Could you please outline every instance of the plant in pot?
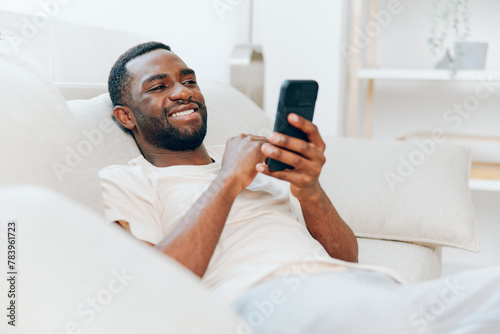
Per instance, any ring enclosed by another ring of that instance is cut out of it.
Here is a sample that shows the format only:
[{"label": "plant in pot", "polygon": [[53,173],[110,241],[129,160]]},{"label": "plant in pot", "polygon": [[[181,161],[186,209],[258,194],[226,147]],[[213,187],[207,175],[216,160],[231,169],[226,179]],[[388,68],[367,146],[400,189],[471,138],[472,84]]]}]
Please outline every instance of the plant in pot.
[{"label": "plant in pot", "polygon": [[436,68],[448,68],[453,78],[458,69],[484,69],[487,43],[465,43],[470,36],[470,31],[471,13],[469,5],[469,0],[430,0],[433,6],[433,13],[431,19],[431,34],[428,40],[430,50],[433,55],[437,55],[446,49],[444,57],[436,66]]}]

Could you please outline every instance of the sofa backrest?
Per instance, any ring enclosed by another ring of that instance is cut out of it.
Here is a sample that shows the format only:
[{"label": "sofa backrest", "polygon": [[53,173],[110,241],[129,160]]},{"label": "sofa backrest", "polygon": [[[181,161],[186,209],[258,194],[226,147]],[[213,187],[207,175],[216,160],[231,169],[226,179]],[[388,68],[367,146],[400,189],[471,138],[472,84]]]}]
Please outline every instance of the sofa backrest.
[{"label": "sofa backrest", "polygon": [[2,162],[0,177],[0,186],[37,185],[52,189],[84,204],[103,214],[102,197],[95,167],[89,155],[90,147],[81,133],[62,96],[47,77],[44,70],[32,55],[10,35],[3,33],[0,37],[0,110],[1,119],[0,130],[2,141],[0,148],[0,155]]}]

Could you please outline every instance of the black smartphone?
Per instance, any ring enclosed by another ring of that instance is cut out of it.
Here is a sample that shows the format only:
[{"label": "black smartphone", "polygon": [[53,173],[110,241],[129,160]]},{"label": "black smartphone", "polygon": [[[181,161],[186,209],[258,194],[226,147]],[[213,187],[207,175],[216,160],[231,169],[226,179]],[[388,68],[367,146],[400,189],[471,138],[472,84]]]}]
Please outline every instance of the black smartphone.
[{"label": "black smartphone", "polygon": [[[311,80],[285,80],[281,87],[280,95],[275,123],[274,131],[306,141],[308,141],[307,135],[302,131],[289,124],[287,118],[289,113],[294,113],[299,115],[312,122],[318,90],[318,82]],[[279,171],[287,169],[293,169],[293,167],[276,160],[268,158],[267,163],[269,167],[272,171]]]}]

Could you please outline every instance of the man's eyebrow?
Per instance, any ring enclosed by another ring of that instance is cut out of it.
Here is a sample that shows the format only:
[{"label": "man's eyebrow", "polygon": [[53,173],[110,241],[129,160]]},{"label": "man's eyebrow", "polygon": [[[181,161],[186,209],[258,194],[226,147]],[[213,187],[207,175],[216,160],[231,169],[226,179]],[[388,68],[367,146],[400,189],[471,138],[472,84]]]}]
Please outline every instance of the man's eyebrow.
[{"label": "man's eyebrow", "polygon": [[183,69],[185,70],[181,70],[180,73],[182,75],[188,75],[195,74],[195,71],[191,69]]},{"label": "man's eyebrow", "polygon": [[142,86],[143,87],[152,82],[158,80],[164,79],[168,77],[168,75],[164,73],[159,74],[153,75],[149,77],[143,81]]}]

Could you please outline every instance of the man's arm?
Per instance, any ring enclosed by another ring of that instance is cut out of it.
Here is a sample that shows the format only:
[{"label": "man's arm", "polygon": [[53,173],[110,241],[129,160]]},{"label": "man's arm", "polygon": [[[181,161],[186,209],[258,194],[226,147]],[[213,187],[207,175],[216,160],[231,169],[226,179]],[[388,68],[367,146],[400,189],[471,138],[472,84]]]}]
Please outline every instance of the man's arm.
[{"label": "man's arm", "polygon": [[188,212],[177,228],[171,233],[158,243],[155,247],[164,253],[177,261],[200,277],[204,274],[218,242],[230,210],[235,199],[239,192],[235,182],[235,179],[228,175],[220,175],[199,198]]},{"label": "man's arm", "polygon": [[219,239],[234,201],[239,193],[251,183],[257,174],[255,167],[257,163],[264,161],[264,156],[261,152],[260,147],[268,139],[254,136],[242,135],[228,140],[222,163],[220,174],[194,204],[180,223],[173,232],[158,243],[155,247],[167,255],[173,258],[200,277],[204,275]]},{"label": "man's arm", "polygon": [[306,224],[312,236],[320,242],[331,257],[351,262],[358,262],[358,250],[357,241],[352,231],[339,215],[319,183],[319,176],[326,160],[324,155],[325,145],[315,125],[298,115],[290,114],[288,120],[290,124],[300,129],[307,134],[309,142],[274,132],[269,139],[270,143],[262,145],[262,151],[266,156],[283,162],[295,168],[290,170],[271,172],[265,164],[259,164],[256,169],[265,174],[290,182],[291,193],[299,200]]},{"label": "man's arm", "polygon": [[328,197],[322,189],[318,199],[306,200],[300,201],[301,207],[307,227],[312,236],[321,243],[330,256],[346,261],[353,262],[358,262],[358,248],[357,241],[354,234],[350,228],[338,214],[335,208]]}]

